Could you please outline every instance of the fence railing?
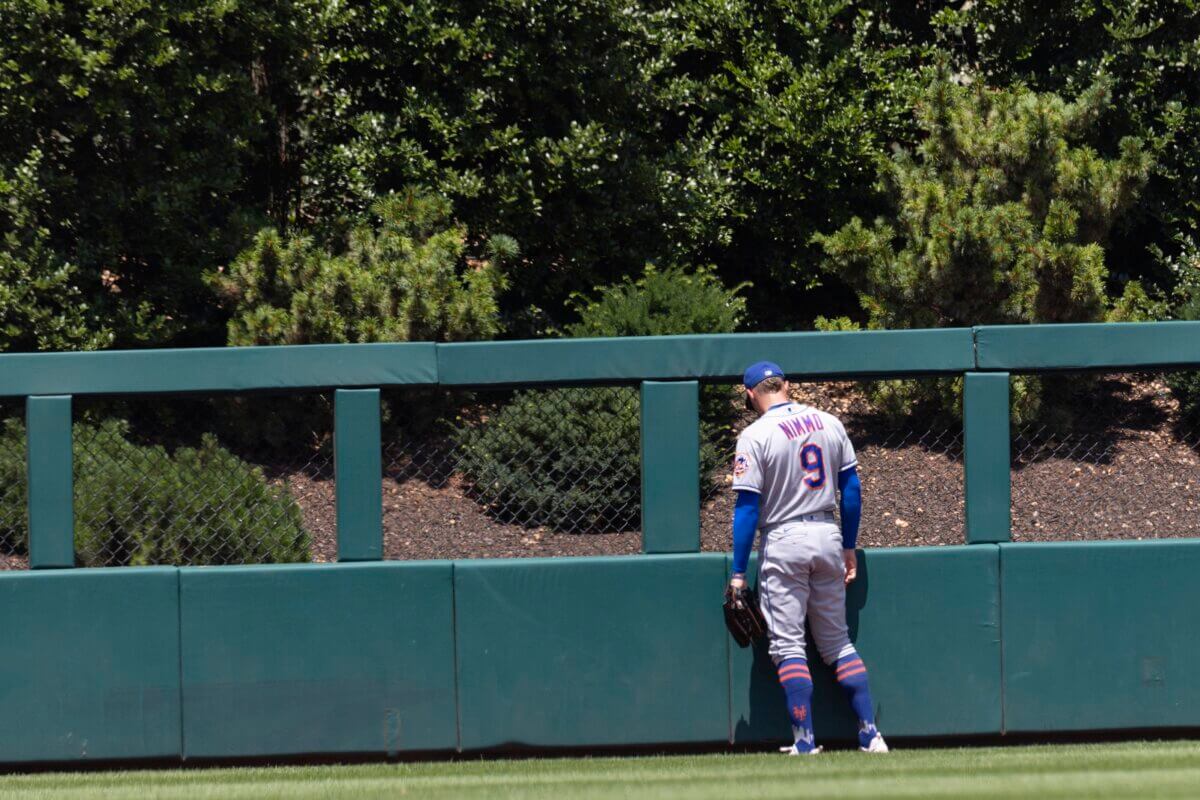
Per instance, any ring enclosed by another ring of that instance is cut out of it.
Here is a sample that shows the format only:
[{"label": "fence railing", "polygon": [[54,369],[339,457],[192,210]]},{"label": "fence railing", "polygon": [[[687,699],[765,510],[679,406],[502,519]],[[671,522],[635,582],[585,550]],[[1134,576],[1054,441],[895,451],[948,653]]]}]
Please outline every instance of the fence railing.
[{"label": "fence railing", "polygon": [[29,552],[31,568],[63,568],[75,565],[73,504],[72,397],[334,390],[334,453],[339,561],[366,561],[382,559],[381,436],[381,390],[402,387],[486,388],[609,385],[640,386],[643,553],[696,552],[699,548],[699,385],[737,380],[746,364],[761,359],[776,360],[791,377],[802,380],[960,376],[964,379],[963,436],[967,543],[1010,541],[1010,496],[1009,378],[1012,373],[1129,368],[1190,368],[1200,364],[1200,323],[1177,323],[1010,326],[908,331],[817,332],[436,344],[414,343],[0,355],[0,397],[26,399]]}]

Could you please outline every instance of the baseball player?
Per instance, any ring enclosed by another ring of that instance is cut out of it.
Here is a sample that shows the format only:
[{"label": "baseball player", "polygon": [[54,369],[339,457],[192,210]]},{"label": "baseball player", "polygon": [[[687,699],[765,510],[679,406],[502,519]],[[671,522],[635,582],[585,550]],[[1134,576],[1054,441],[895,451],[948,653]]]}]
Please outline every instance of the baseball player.
[{"label": "baseball player", "polygon": [[[865,665],[850,640],[845,617],[845,586],[856,578],[855,546],[861,511],[861,487],[856,471],[856,454],[841,422],[830,414],[790,400],[787,379],[776,364],[764,361],[753,364],[743,373],[747,405],[761,416],[739,436],[733,470],[733,487],[737,493],[733,524],[734,557],[730,586],[737,590],[745,585],[745,574],[756,531],[761,529],[759,596],[769,635],[769,650],[786,695],[795,743],[781,750],[789,755],[816,754],[822,749],[815,746],[811,715],[812,683],[807,662],[805,635],[806,617],[821,658],[836,670],[836,676],[858,718],[860,750],[883,754],[889,749],[876,727]],[[834,507],[840,489],[842,529],[835,522]]]}]

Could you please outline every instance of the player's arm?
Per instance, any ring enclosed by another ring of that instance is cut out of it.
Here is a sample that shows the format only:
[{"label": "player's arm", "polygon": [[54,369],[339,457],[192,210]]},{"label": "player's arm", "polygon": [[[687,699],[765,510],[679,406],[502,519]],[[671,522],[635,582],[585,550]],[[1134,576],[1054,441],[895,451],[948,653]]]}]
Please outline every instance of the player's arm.
[{"label": "player's arm", "polygon": [[745,574],[756,534],[760,512],[760,495],[763,485],[761,462],[754,441],[744,433],[739,437],[733,467],[732,486],[737,495],[734,512],[733,527],[734,558],[730,585],[736,589],[745,585]]},{"label": "player's arm", "polygon": [[846,583],[853,581],[857,574],[856,543],[861,517],[862,504],[861,483],[855,467],[851,466],[839,472],[838,479],[843,545],[843,554],[846,571]]},{"label": "player's arm", "polygon": [[738,490],[733,519],[733,562],[730,583],[735,589],[745,585],[745,576],[758,525],[760,506],[759,494],[753,491]]}]

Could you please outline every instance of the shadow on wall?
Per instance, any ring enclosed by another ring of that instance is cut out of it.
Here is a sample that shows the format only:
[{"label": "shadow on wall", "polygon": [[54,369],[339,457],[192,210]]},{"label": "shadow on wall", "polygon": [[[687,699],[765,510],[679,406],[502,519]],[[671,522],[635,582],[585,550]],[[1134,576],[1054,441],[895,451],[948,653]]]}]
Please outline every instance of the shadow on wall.
[{"label": "shadow on wall", "polygon": [[[791,740],[791,730],[785,707],[785,698],[764,639],[745,650],[740,650],[731,642],[730,647],[735,649],[731,659],[733,739],[734,743],[773,741],[784,743]],[[822,663],[809,633],[807,647],[814,688],[812,710],[816,737],[820,742],[855,740],[857,724],[844,695],[835,680],[833,670]],[[858,554],[858,577],[847,589],[847,620],[851,641],[857,643],[860,615],[868,603],[870,582],[870,555],[859,549]],[[881,728],[887,730],[882,706],[876,705],[877,721]],[[864,652],[863,657],[869,669],[872,655]],[[757,561],[751,567],[757,573]]]}]

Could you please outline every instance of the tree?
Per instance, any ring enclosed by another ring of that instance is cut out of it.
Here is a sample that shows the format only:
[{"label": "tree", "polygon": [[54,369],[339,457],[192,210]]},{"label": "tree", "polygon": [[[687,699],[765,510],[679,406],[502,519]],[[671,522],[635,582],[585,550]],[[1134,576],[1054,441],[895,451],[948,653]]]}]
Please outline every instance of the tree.
[{"label": "tree", "polygon": [[348,4],[332,15],[318,50],[320,80],[309,116],[303,204],[298,221],[323,237],[335,237],[380,195],[417,182],[446,195],[471,230],[505,230],[521,241],[524,258],[514,271],[507,309],[523,334],[544,332],[548,321],[560,321],[563,302],[570,294],[617,278],[663,248],[654,159],[664,145],[654,128],[655,101],[646,70],[655,61],[654,24],[667,12],[654,12],[631,0],[582,0],[578,2],[493,0],[476,3],[384,0],[370,5]]},{"label": "tree", "polygon": [[[1103,319],[1108,307],[1105,285],[1108,276],[1102,244],[1115,222],[1130,208],[1148,177],[1153,159],[1142,142],[1132,137],[1121,140],[1116,158],[1105,158],[1082,142],[1110,100],[1107,82],[1099,82],[1073,102],[1023,89],[995,90],[978,83],[966,87],[955,84],[942,69],[917,106],[918,122],[926,137],[914,154],[902,151],[883,165],[882,184],[893,204],[893,212],[869,225],[856,218],[834,233],[815,237],[827,254],[826,268],[856,287],[872,328],[954,327],[981,324],[1094,321]],[[943,408],[954,401],[945,383],[936,397],[908,397],[888,405],[903,410],[918,400],[931,400]],[[1035,388],[1015,404],[1019,414],[1033,414],[1039,397]],[[889,391],[909,390],[890,385]]]},{"label": "tree", "polygon": [[1155,169],[1139,203],[1114,231],[1107,249],[1115,258],[1109,293],[1118,294],[1127,280],[1147,279],[1169,293],[1176,278],[1168,267],[1200,233],[1200,153],[1194,145],[1200,134],[1200,3],[1196,0],[981,0],[942,12],[935,21],[946,47],[954,53],[958,69],[992,85],[1027,85],[1033,89],[1075,95],[1091,84],[1098,72],[1110,76],[1112,95],[1120,100],[1104,107],[1096,124],[1088,130],[1086,142],[1102,150],[1111,149],[1125,136],[1136,136],[1148,142],[1158,140]]},{"label": "tree", "polygon": [[[225,316],[200,276],[234,258],[264,225],[311,237],[315,248],[334,249],[366,219],[377,199],[419,183],[448,198],[470,231],[508,231],[522,243],[523,259],[509,271],[510,287],[499,301],[507,329],[518,335],[542,335],[574,320],[569,296],[637,274],[646,261],[715,264],[726,283],[754,282],[747,296],[763,326],[792,322],[820,276],[810,236],[871,208],[872,162],[893,141],[909,141],[912,127],[906,110],[917,63],[929,37],[929,9],[874,1],[626,0],[324,3],[317,0],[190,0],[166,5],[124,0],[41,3],[0,0],[0,169],[11,170],[35,147],[44,155],[37,169],[54,213],[45,220],[48,245],[77,267],[82,295],[113,332],[116,346],[211,344],[224,338]],[[830,287],[823,296],[846,303],[844,287]]]},{"label": "tree", "polygon": [[664,64],[656,74],[663,111],[661,127],[673,144],[661,172],[665,224],[675,258],[716,265],[725,282],[753,281],[748,297],[756,324],[769,329],[807,323],[815,307],[842,308],[848,300],[839,286],[821,288],[820,254],[811,236],[879,208],[873,186],[876,162],[893,143],[909,143],[915,134],[909,108],[919,84],[916,66],[926,49],[908,35],[912,27],[920,28],[923,15],[906,4],[821,0],[807,3],[710,0],[693,0],[672,6],[677,10],[663,26]]},{"label": "tree", "polygon": [[152,4],[141,0],[77,0],[53,3],[0,0],[0,170],[10,171],[37,149],[36,179],[46,194],[48,213],[42,220],[46,244],[75,266],[80,294],[112,330],[116,346],[213,343],[223,323],[202,283],[203,272],[228,261],[271,216],[282,220],[299,179],[294,165],[298,110],[309,83],[310,38],[319,28],[315,0],[189,0]]},{"label": "tree", "polygon": [[829,0],[806,3],[700,0],[675,3],[611,0],[450,3],[384,1],[366,11],[351,4],[334,15],[320,47],[320,91],[311,110],[301,222],[317,229],[345,224],[377,194],[417,181],[446,194],[472,229],[509,231],[521,242],[524,256],[502,305],[516,334],[539,334],[572,321],[565,297],[636,274],[646,261],[715,264],[727,284],[752,279],[763,325],[794,319],[797,303],[819,276],[811,233],[847,221],[852,210],[870,202],[874,159],[912,129],[906,109],[920,47],[892,24],[894,4]]},{"label": "tree", "polygon": [[959,87],[943,73],[932,82],[916,112],[926,138],[914,154],[902,151],[883,166],[883,187],[895,209],[869,226],[857,217],[835,233],[815,237],[827,255],[826,268],[856,287],[872,328],[936,327],[1029,322],[1068,322],[1101,320],[1107,307],[1103,242],[1116,221],[1129,209],[1146,181],[1153,161],[1145,145],[1134,137],[1121,140],[1117,158],[1107,159],[1080,142],[1110,99],[1108,85],[1101,82],[1072,102],[1026,90],[991,90],[980,84]]}]

